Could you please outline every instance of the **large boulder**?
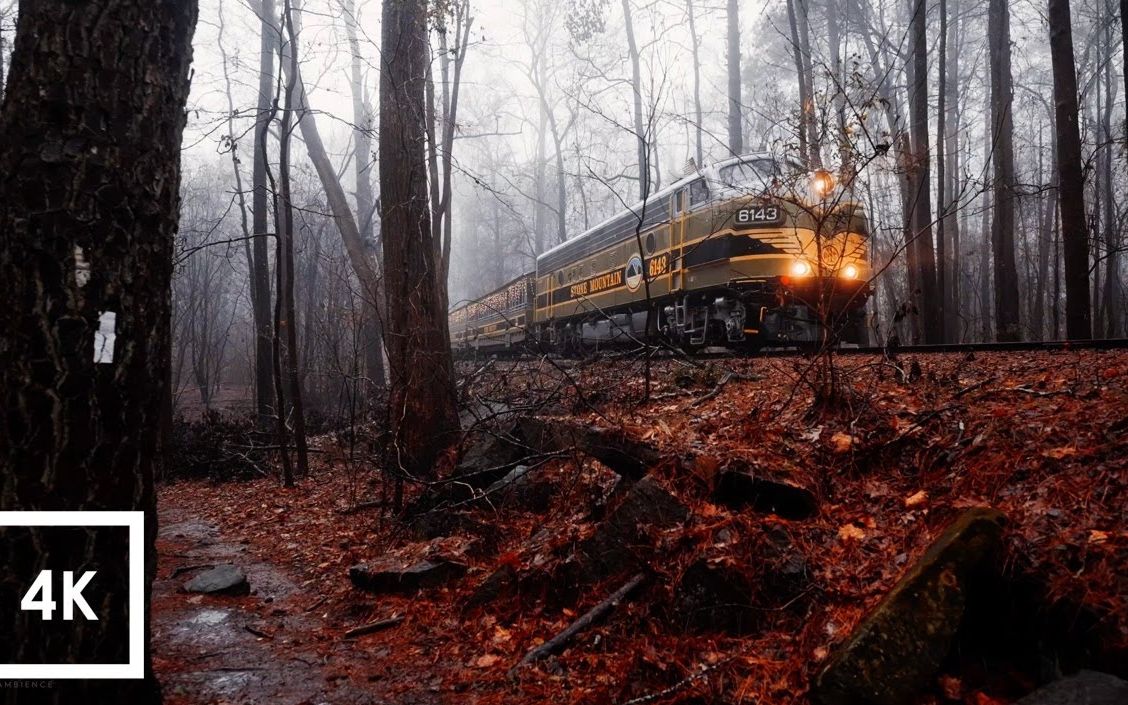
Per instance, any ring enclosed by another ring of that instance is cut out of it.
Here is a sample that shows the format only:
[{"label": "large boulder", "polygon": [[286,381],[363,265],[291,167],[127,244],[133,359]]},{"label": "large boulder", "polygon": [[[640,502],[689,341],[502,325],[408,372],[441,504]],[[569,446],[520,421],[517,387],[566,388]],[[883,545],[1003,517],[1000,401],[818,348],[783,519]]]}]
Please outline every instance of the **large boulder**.
[{"label": "large boulder", "polygon": [[641,478],[662,459],[662,454],[655,446],[635,438],[621,428],[606,428],[561,420],[526,417],[520,423],[523,436],[530,446],[545,454],[576,451],[586,454],[598,460],[621,476],[635,481]]},{"label": "large boulder", "polygon": [[756,511],[773,514],[787,519],[796,520],[811,518],[818,512],[817,500],[811,491],[788,481],[771,478],[750,468],[742,467],[721,472],[717,479],[713,497],[715,502],[734,509],[751,508]]},{"label": "large boulder", "polygon": [[184,584],[184,590],[188,592],[209,594],[242,595],[249,594],[250,588],[246,575],[242,569],[230,564],[216,566],[199,574]]},{"label": "large boulder", "polygon": [[1004,521],[1003,515],[992,508],[968,509],[952,523],[862,621],[844,644],[837,648],[815,680],[812,695],[824,705],[852,705],[858,702],[892,705],[904,704],[936,673],[949,650],[964,613],[968,584],[974,572],[984,566],[999,547]]},{"label": "large boulder", "polygon": [[476,489],[483,488],[502,478],[530,454],[526,446],[520,426],[517,422],[507,424],[498,430],[480,429],[468,432],[463,444],[464,450],[453,474],[461,483]]},{"label": "large boulder", "polygon": [[1014,705],[1125,705],[1128,701],[1128,682],[1109,674],[1094,671],[1082,670],[1076,674],[1053,682],[1037,690],[1016,702]]}]

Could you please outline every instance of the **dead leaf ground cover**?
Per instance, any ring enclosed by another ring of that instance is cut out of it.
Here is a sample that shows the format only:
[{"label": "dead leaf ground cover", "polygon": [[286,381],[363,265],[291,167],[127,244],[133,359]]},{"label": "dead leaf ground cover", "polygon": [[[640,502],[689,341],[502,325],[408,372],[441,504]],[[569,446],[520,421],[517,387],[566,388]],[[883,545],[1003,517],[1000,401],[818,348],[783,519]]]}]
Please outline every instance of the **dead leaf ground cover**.
[{"label": "dead leaf ground cover", "polygon": [[[544,513],[487,505],[471,510],[472,529],[430,539],[376,508],[345,515],[348,504],[380,497],[379,471],[361,459],[351,463],[329,437],[318,438],[314,471],[295,490],[283,490],[270,478],[240,483],[180,482],[160,488],[161,507],[216,524],[229,540],[246,544],[248,554],[288,570],[319,620],[320,640],[336,643],[347,629],[378,619],[404,614],[402,625],[354,640],[352,648],[372,659],[350,660],[339,676],[392,702],[508,703],[707,702],[806,703],[809,679],[831,651],[961,507],[988,505],[1004,511],[1009,519],[1003,574],[1030,589],[1048,612],[1060,607],[1102,652],[1093,658],[1128,661],[1128,518],[1125,513],[1128,455],[1128,355],[1120,352],[1069,351],[1044,353],[906,356],[896,361],[860,356],[840,356],[835,368],[846,394],[838,407],[811,414],[813,362],[800,357],[711,361],[655,360],[649,399],[643,400],[642,364],[636,360],[463,363],[465,402],[480,417],[515,409],[622,428],[660,448],[667,459],[650,472],[693,512],[685,526],[650,536],[657,548],[647,588],[553,659],[508,674],[529,649],[552,636],[630,577],[614,576],[569,595],[553,577],[573,546],[587,537],[609,509],[602,503],[616,479],[606,468],[579,455],[550,460],[545,467],[557,489]],[[774,566],[762,553],[766,538],[783,536],[802,562],[806,583],[784,604],[764,594],[755,628],[742,635],[688,630],[672,596],[685,569],[703,557],[770,580]],[[767,513],[727,509],[708,500],[715,473],[736,464],[813,491],[820,507],[813,519],[789,521]],[[451,557],[471,566],[466,578],[417,596],[370,596],[351,587],[345,573],[351,564],[391,558]],[[1009,702],[1035,685],[1021,663],[1007,664],[1008,673],[977,673],[955,662],[922,697],[924,702]],[[502,566],[550,579],[524,582],[517,593],[469,608],[467,600],[482,580]],[[179,559],[164,555],[161,572],[169,571]],[[158,672],[183,666],[157,660]]]}]

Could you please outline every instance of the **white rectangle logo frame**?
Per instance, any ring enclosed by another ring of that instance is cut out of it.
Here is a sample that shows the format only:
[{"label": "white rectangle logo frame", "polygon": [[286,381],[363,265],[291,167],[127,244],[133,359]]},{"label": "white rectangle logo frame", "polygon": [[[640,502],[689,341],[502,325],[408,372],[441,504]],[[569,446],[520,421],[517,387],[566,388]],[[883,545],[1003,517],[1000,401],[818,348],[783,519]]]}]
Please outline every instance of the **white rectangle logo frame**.
[{"label": "white rectangle logo frame", "polygon": [[145,515],[143,511],[0,511],[0,526],[36,527],[41,526],[68,526],[79,527],[120,526],[128,528],[129,553],[128,568],[129,595],[128,660],[127,664],[0,664],[0,680],[144,679],[143,649],[145,624],[144,605],[144,531]]}]

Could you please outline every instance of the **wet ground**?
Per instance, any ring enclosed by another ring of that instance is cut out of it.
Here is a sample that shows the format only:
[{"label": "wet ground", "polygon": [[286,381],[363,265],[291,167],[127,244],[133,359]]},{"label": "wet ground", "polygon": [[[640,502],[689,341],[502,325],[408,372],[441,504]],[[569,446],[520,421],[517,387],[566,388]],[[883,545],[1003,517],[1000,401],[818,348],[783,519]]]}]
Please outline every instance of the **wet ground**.
[{"label": "wet ground", "polygon": [[[184,515],[173,507],[162,507],[158,547],[160,556],[158,574],[153,586],[152,649],[155,669],[169,705],[215,704],[338,705],[374,705],[385,702],[375,692],[378,684],[356,684],[357,675],[372,658],[361,642],[343,641],[326,633],[325,616],[318,613],[317,594],[307,595],[283,567],[255,560],[244,545],[225,538],[215,525]],[[253,592],[247,596],[193,595],[180,590],[184,582],[209,567],[227,562],[244,569]]]}]

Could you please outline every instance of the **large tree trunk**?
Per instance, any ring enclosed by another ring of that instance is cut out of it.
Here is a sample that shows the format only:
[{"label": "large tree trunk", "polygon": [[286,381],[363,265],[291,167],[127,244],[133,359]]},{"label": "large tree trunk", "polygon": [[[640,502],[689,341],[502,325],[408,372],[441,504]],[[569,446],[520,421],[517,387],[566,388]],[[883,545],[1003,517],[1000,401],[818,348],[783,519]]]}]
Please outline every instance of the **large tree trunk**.
[{"label": "large tree trunk", "polygon": [[1009,11],[1006,0],[990,0],[988,19],[988,33],[990,48],[992,149],[993,169],[994,211],[992,221],[992,248],[995,303],[995,330],[998,341],[1015,341],[1020,339],[1019,318],[1018,279],[1015,258],[1014,156],[1012,103],[1013,99],[1009,20]]},{"label": "large tree trunk", "polygon": [[[121,0],[111,4],[40,0],[21,4],[7,92],[0,119],[0,300],[0,506],[0,510],[112,510],[145,512],[145,546],[129,546],[131,555],[145,558],[145,620],[155,567],[156,508],[153,482],[158,428],[167,380],[172,259],[178,216],[181,140],[197,3],[184,0]],[[76,570],[98,566],[96,579],[105,598],[94,605],[98,620],[84,621],[73,639],[40,640],[24,637],[39,633],[41,614],[7,610],[14,618],[0,627],[0,663],[126,663],[129,650],[127,607],[128,585],[124,546],[100,532],[64,533],[34,528],[31,541],[0,533],[0,561],[8,575],[28,575],[46,562]],[[50,689],[6,689],[4,702],[158,702],[160,696],[148,662],[148,636],[144,637],[145,680],[55,680]],[[95,363],[95,336],[101,313],[115,312],[112,358]],[[0,580],[0,604],[17,605],[26,586]],[[78,252],[91,265],[89,281],[76,273]]]},{"label": "large tree trunk", "polygon": [[926,31],[926,6],[924,0],[911,0],[912,26],[911,139],[913,148],[911,230],[912,244],[916,249],[917,281],[925,342],[938,343],[941,337],[942,305],[937,293],[936,264],[932,235],[932,221],[928,121],[928,85]]},{"label": "large tree trunk", "polygon": [[388,346],[391,377],[388,415],[392,437],[387,467],[411,477],[433,477],[435,457],[453,440],[458,424],[451,354],[443,332],[448,323],[439,290],[446,287],[440,280],[428,205],[427,170],[425,154],[425,90],[428,54],[427,7],[426,0],[405,0],[383,4],[382,44],[384,60],[381,80],[379,155],[383,244],[386,277]]},{"label": "large tree trunk", "polygon": [[260,51],[258,96],[254,136],[254,153],[252,179],[252,224],[254,235],[252,254],[251,288],[254,292],[252,302],[255,331],[255,382],[256,408],[259,428],[268,428],[272,421],[274,402],[273,398],[271,292],[268,240],[270,229],[270,199],[266,177],[271,106],[276,92],[274,66],[278,33],[274,0],[261,0],[260,13]]},{"label": "large tree trunk", "polygon": [[727,39],[728,145],[731,155],[739,155],[743,153],[740,56],[739,0],[727,0]]},{"label": "large tree trunk", "polygon": [[635,135],[639,178],[638,191],[640,200],[645,200],[650,192],[650,165],[648,157],[648,145],[642,112],[642,91],[640,59],[634,32],[630,0],[622,0],[622,7],[625,18],[625,28],[632,73],[633,111],[633,123]]},{"label": "large tree trunk", "polygon": [[1089,294],[1089,233],[1085,227],[1085,183],[1081,167],[1081,130],[1077,124],[1077,76],[1073,56],[1073,20],[1069,16],[1069,0],[1049,0],[1050,57],[1054,67],[1054,103],[1057,109],[1058,183],[1061,214],[1061,245],[1065,261],[1065,318],[1066,336],[1071,340],[1084,340],[1093,336]]}]

